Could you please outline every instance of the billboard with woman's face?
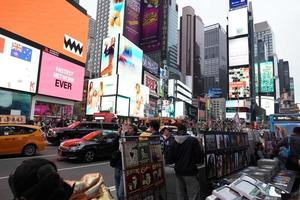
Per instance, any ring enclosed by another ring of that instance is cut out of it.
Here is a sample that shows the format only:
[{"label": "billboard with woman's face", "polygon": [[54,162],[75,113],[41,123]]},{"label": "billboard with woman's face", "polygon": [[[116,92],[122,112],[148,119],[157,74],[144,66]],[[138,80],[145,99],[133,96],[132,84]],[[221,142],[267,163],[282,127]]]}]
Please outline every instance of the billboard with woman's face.
[{"label": "billboard with woman's face", "polygon": [[87,104],[86,113],[87,115],[91,115],[97,112],[100,112],[104,105],[105,98],[102,96],[109,95],[114,95],[116,94],[117,80],[117,76],[109,76],[111,77],[106,77],[94,79],[89,80],[87,92]]}]

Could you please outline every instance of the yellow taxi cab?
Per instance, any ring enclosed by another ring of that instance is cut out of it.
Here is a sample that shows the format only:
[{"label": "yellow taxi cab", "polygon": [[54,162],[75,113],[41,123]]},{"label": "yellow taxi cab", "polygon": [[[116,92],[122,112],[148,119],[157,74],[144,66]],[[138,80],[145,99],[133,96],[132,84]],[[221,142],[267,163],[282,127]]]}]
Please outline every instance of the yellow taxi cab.
[{"label": "yellow taxi cab", "polygon": [[21,154],[25,156],[31,156],[35,155],[37,151],[41,151],[45,149],[46,143],[43,137],[43,133],[40,127],[38,126],[25,125],[13,124],[0,124],[0,155],[15,154]]},{"label": "yellow taxi cab", "polygon": [[178,128],[177,130],[177,126],[167,125],[162,125],[164,126],[160,126],[159,132],[162,133],[162,132],[165,128],[169,129],[172,134],[173,132],[173,134],[177,132]]}]

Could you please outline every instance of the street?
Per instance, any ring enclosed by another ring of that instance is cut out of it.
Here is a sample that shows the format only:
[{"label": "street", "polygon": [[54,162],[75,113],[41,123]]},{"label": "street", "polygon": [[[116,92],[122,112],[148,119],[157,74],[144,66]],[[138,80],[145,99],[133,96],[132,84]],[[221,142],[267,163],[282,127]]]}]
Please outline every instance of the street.
[{"label": "street", "polygon": [[[114,182],[113,175],[114,175],[113,170],[109,165],[109,160],[98,160],[94,162],[90,163],[86,163],[77,161],[60,159],[57,153],[57,146],[48,145],[45,150],[35,156],[39,158],[44,158],[54,162],[57,166],[59,173],[64,179],[73,180],[79,180],[84,174],[91,173],[101,173],[104,178],[105,184],[111,191],[113,196],[115,196]],[[1,156],[0,159],[0,199],[6,200],[13,198],[12,194],[9,188],[8,181],[9,174],[13,172],[24,160],[29,159],[28,157],[16,156]]]}]

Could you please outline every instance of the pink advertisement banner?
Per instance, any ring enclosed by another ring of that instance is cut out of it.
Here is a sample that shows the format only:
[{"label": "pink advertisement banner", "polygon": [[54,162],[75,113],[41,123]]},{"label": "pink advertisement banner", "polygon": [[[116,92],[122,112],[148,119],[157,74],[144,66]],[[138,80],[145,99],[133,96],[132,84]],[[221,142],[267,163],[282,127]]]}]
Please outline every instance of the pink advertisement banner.
[{"label": "pink advertisement banner", "polygon": [[80,66],[50,54],[43,52],[41,66],[40,77],[39,82],[38,93],[41,94],[56,97],[73,100],[80,101],[82,100],[83,87],[84,79],[84,68]]}]

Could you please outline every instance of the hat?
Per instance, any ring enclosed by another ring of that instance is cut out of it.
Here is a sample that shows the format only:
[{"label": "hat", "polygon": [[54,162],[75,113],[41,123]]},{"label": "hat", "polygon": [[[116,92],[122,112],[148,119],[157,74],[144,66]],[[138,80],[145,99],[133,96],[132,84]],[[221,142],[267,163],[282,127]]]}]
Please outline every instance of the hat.
[{"label": "hat", "polygon": [[9,176],[9,185],[11,189],[15,199],[23,197],[27,200],[66,200],[70,198],[73,192],[73,187],[64,182],[57,172],[56,165],[52,162],[48,160],[40,158],[34,158],[23,161],[21,165],[17,167],[14,173]]}]

